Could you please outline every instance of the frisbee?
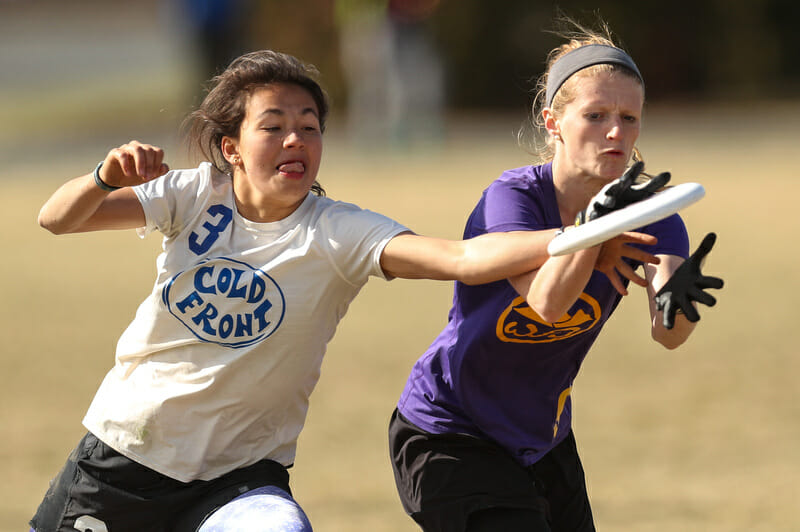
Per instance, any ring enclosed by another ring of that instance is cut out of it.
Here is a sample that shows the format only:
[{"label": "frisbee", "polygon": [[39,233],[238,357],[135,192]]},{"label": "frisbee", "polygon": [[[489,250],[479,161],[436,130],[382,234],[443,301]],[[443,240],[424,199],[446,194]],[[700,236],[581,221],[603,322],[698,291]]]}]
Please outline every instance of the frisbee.
[{"label": "frisbee", "polygon": [[553,238],[547,248],[549,255],[554,256],[569,254],[598,244],[615,237],[624,232],[645,226],[665,218],[697,202],[705,196],[705,188],[697,183],[682,183],[655,194],[651,197],[572,228]]}]

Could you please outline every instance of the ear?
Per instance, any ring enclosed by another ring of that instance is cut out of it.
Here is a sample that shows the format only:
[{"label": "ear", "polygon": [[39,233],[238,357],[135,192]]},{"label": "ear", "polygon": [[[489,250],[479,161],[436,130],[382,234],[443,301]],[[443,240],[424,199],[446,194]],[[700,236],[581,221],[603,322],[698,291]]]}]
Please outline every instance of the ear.
[{"label": "ear", "polygon": [[231,164],[235,166],[240,161],[240,157],[238,149],[238,140],[227,136],[223,136],[221,142],[221,151],[224,158]]},{"label": "ear", "polygon": [[542,111],[543,122],[545,128],[551,137],[555,139],[560,139],[560,126],[559,122],[554,115],[550,108],[544,108]]}]

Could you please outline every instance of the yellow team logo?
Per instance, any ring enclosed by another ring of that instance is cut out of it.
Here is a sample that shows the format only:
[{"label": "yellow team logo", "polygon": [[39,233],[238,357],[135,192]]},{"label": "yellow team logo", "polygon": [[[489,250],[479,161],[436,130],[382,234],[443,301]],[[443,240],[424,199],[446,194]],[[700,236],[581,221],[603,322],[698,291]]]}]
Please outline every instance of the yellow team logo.
[{"label": "yellow team logo", "polygon": [[566,405],[566,400],[570,397],[571,393],[572,387],[568,387],[560,393],[558,400],[556,420],[553,426],[553,439],[555,439],[558,433],[560,419]]},{"label": "yellow team logo", "polygon": [[572,309],[572,313],[567,313],[554,323],[545,322],[527,303],[523,297],[516,297],[502,313],[497,321],[496,332],[497,336],[501,341],[517,343],[544,343],[567,339],[587,331],[597,324],[601,316],[600,306],[596,300],[584,292]]}]

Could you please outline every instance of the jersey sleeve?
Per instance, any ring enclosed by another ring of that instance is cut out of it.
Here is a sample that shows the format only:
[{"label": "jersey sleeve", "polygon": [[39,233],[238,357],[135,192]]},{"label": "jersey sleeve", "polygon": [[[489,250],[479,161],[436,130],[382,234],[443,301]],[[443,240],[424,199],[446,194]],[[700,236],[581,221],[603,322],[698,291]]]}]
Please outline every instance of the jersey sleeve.
[{"label": "jersey sleeve", "polygon": [[548,221],[548,210],[540,189],[520,179],[505,180],[501,179],[492,183],[485,191],[481,199],[473,211],[468,221],[465,229],[464,238],[470,238],[487,232],[533,231],[550,228],[553,224]]},{"label": "jersey sleeve", "polygon": [[673,255],[688,259],[689,253],[689,240],[687,231],[684,222],[678,214],[673,215],[649,225],[637,231],[653,235],[658,239],[658,243],[651,247],[644,247],[648,252],[659,255]]},{"label": "jersey sleeve", "polygon": [[369,276],[386,277],[380,265],[380,257],[386,245],[397,234],[408,231],[406,227],[383,215],[346,203],[338,202],[324,213],[319,222],[319,228],[322,232],[332,266],[343,279],[354,286],[364,285]]},{"label": "jersey sleeve", "polygon": [[197,199],[203,190],[207,190],[210,179],[209,169],[204,165],[197,169],[171,171],[163,176],[133,188],[144,210],[146,222],[144,227],[137,229],[137,233],[142,238],[152,232],[157,231],[168,237],[174,236],[183,228],[193,212],[194,206],[199,203]]}]

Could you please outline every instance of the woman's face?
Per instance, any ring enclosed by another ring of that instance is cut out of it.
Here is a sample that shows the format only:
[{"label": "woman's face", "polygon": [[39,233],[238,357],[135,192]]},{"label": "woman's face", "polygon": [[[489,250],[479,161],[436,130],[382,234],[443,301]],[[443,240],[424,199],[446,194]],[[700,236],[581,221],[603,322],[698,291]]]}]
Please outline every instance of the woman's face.
[{"label": "woman's face", "polygon": [[225,137],[222,143],[223,153],[233,166],[234,188],[238,207],[242,215],[251,220],[261,222],[277,221],[291,214],[304,200],[316,179],[322,157],[322,136],[316,103],[310,93],[300,86],[286,83],[274,83],[254,90],[247,104],[245,117],[241,125],[238,139]]},{"label": "woman's face", "polygon": [[580,176],[607,182],[620,177],[624,171],[632,153],[634,145],[639,135],[644,96],[642,87],[635,79],[621,74],[600,73],[576,78],[573,88],[576,98],[564,107],[562,115],[554,120],[554,127],[562,141],[556,145],[556,158],[560,167],[570,176]]}]

